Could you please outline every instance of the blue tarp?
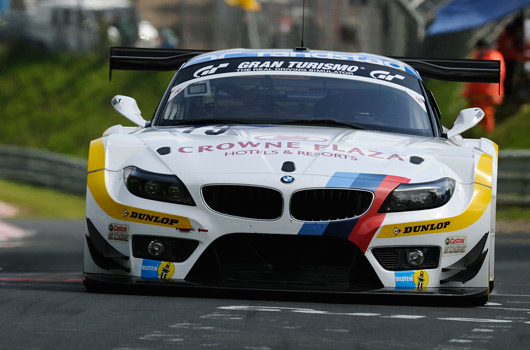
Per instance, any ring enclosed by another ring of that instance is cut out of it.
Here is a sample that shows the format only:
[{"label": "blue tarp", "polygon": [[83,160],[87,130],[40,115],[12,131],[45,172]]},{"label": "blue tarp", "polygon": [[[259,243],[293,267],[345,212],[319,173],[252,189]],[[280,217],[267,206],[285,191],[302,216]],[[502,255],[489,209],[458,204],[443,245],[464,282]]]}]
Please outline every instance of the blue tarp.
[{"label": "blue tarp", "polygon": [[489,22],[500,19],[530,5],[530,0],[453,0],[438,11],[434,21],[427,31],[427,35],[435,35],[461,31],[481,26]]}]

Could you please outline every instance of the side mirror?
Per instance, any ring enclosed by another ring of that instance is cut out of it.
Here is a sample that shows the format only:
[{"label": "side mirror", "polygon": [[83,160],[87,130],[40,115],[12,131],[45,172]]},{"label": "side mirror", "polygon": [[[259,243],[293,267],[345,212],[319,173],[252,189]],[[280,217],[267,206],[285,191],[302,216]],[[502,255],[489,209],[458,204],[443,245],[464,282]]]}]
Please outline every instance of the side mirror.
[{"label": "side mirror", "polygon": [[141,116],[141,112],[139,108],[135,99],[127,96],[117,95],[112,99],[111,103],[116,111],[137,125],[141,127],[145,127],[148,122]]},{"label": "side mirror", "polygon": [[465,131],[470,129],[476,125],[482,120],[485,115],[482,109],[478,108],[468,108],[461,111],[458,116],[454,123],[453,128],[447,131],[447,138],[452,139]]}]

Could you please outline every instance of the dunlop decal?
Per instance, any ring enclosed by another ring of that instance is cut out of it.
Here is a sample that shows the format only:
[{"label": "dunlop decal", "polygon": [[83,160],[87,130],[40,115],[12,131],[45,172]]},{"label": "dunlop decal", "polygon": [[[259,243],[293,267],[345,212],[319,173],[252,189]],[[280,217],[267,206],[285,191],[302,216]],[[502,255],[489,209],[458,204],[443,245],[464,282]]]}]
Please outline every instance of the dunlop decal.
[{"label": "dunlop decal", "polygon": [[410,226],[406,226],[403,232],[405,234],[413,232],[426,232],[439,230],[444,229],[448,226],[450,225],[450,221],[444,221],[442,222],[422,225]]}]

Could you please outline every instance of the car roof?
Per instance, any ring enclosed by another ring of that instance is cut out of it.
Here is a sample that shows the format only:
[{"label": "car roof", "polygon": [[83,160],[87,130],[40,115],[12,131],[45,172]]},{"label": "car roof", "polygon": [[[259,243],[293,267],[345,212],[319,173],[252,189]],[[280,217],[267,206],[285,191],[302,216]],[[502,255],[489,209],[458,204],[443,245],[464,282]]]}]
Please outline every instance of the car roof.
[{"label": "car roof", "polygon": [[401,61],[391,58],[383,56],[365,53],[355,53],[334,51],[312,50],[305,48],[299,48],[290,50],[286,49],[250,49],[238,48],[236,49],[222,50],[205,53],[192,58],[184,64],[181,68],[185,68],[193,65],[207,62],[232,58],[292,58],[325,59],[340,61],[350,61],[378,65],[399,70],[421,79],[421,77],[417,71],[409,65]]}]

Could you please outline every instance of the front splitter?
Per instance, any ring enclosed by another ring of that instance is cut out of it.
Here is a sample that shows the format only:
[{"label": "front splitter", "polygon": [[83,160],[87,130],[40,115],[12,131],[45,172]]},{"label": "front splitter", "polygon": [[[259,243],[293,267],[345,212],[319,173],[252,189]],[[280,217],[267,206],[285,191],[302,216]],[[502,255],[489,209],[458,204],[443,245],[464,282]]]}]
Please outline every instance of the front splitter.
[{"label": "front splitter", "polygon": [[329,288],[314,288],[307,286],[284,284],[276,285],[262,285],[238,282],[212,285],[197,284],[184,281],[163,280],[154,278],[150,279],[123,275],[97,274],[83,273],[83,282],[88,290],[106,292],[131,292],[145,294],[184,295],[191,296],[209,296],[208,293],[213,292],[215,297],[242,298],[248,298],[255,299],[256,295],[260,294],[260,299],[267,298],[267,294],[275,297],[279,294],[302,296],[313,296],[330,297],[332,302],[363,302],[370,296],[370,303],[391,303],[395,302],[401,304],[431,304],[482,305],[489,299],[489,288],[429,288],[420,290],[416,289],[384,288],[357,288],[345,290],[333,290]]}]

